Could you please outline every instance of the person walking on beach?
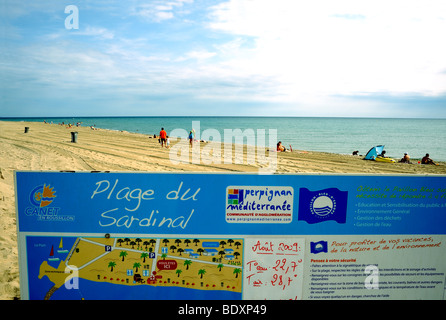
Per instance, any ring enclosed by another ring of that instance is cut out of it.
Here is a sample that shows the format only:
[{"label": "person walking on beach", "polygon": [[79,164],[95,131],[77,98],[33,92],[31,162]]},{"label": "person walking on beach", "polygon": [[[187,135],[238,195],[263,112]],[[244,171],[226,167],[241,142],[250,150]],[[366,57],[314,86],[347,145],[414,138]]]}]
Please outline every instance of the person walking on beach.
[{"label": "person walking on beach", "polygon": [[167,146],[166,141],[167,134],[165,130],[163,129],[165,128],[161,128],[160,134],[159,135],[160,137],[161,147]]},{"label": "person walking on beach", "polygon": [[195,131],[196,130],[192,129],[189,134],[189,135],[188,139],[189,137],[190,146],[193,146],[193,142],[195,138]]}]

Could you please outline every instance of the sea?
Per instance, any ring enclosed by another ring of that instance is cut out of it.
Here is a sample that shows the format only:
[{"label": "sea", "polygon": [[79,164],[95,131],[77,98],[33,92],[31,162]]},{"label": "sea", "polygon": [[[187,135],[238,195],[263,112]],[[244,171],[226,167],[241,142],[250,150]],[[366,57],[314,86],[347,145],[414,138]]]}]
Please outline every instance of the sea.
[{"label": "sea", "polygon": [[261,146],[275,146],[279,140],[287,149],[291,146],[294,150],[315,151],[342,154],[350,154],[357,150],[359,155],[364,155],[374,146],[384,144],[387,156],[397,159],[401,159],[404,153],[408,153],[412,159],[421,159],[427,152],[434,161],[446,161],[446,119],[380,118],[307,117],[306,117],[167,117],[69,117],[47,118],[0,118],[3,121],[29,121],[46,122],[55,124],[62,123],[79,123],[83,126],[94,126],[98,128],[139,133],[149,135],[158,135],[161,128],[165,128],[168,135],[175,136],[184,136],[193,128],[198,139],[250,144]]}]

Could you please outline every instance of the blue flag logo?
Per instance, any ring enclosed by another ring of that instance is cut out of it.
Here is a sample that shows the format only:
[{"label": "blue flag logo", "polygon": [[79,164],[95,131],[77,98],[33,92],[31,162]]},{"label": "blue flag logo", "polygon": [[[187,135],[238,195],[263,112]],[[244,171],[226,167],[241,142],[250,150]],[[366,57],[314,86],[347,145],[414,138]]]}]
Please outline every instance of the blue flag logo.
[{"label": "blue flag logo", "polygon": [[310,252],[314,254],[317,254],[323,252],[327,253],[328,251],[328,245],[327,241],[321,241],[317,242],[310,242]]},{"label": "blue flag logo", "polygon": [[336,188],[331,188],[315,191],[311,191],[306,188],[300,188],[299,199],[299,205],[298,220],[306,221],[307,223],[312,224],[332,220],[338,223],[346,223],[347,204],[348,192],[346,191],[341,191]]}]

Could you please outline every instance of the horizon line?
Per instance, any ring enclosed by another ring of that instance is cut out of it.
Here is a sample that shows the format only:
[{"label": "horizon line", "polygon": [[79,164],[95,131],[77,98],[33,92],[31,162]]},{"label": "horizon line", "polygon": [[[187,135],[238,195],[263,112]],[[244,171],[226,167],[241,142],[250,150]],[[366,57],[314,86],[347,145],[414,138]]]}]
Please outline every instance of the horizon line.
[{"label": "horizon line", "polygon": [[0,116],[0,119],[42,119],[71,118],[75,119],[76,118],[340,118],[363,119],[400,119],[404,120],[408,119],[427,120],[446,120],[446,118],[411,117],[400,117],[370,116],[297,116],[259,115],[255,116],[243,115],[197,115],[193,116],[189,115],[185,116],[181,115],[177,116],[167,115],[115,115],[93,116],[78,116],[69,115],[65,116]]}]

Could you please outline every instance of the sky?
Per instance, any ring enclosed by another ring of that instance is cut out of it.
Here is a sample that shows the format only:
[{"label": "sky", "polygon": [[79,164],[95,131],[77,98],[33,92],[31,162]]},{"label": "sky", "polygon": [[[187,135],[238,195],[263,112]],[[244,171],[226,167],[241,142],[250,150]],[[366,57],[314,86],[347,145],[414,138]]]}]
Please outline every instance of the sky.
[{"label": "sky", "polygon": [[[0,10],[0,117],[101,116],[294,116],[446,118],[446,1],[442,0],[304,0],[153,0],[149,1],[123,0],[2,0]],[[68,5],[77,8],[78,26],[74,11],[66,9]]]}]

